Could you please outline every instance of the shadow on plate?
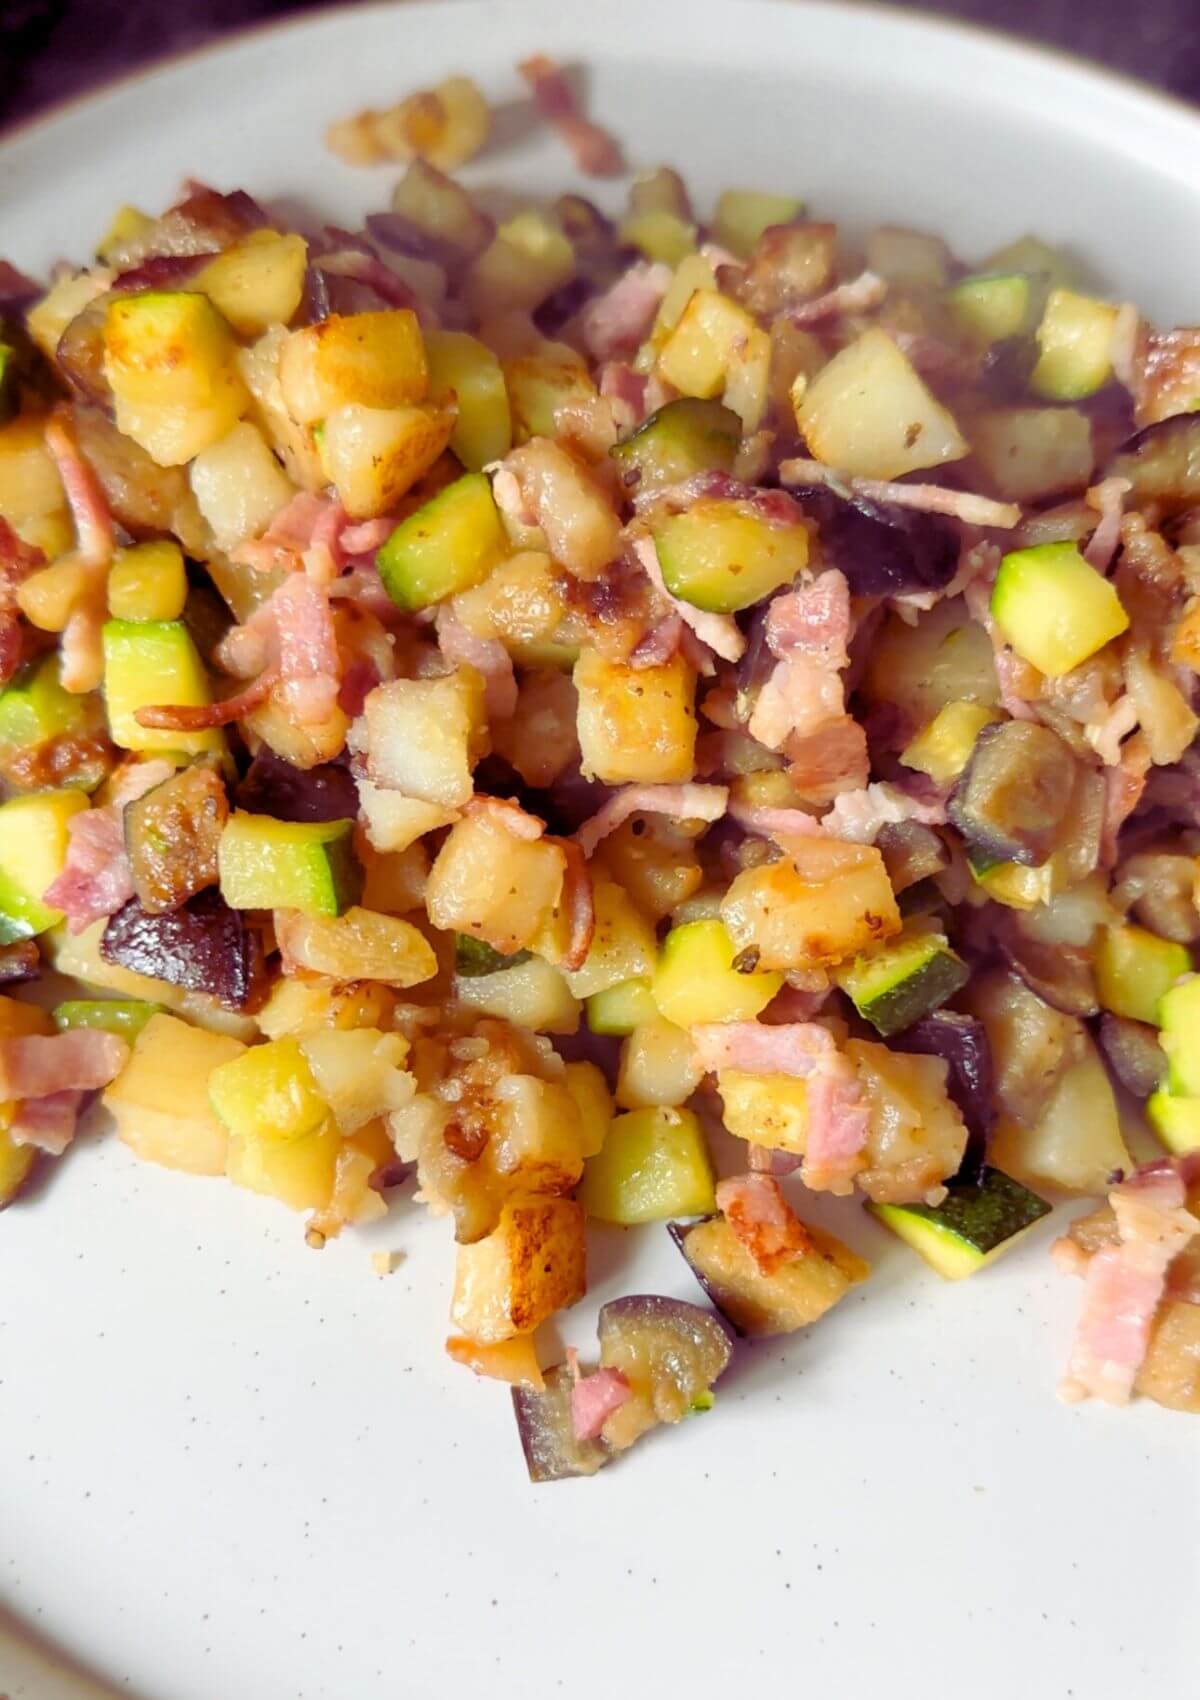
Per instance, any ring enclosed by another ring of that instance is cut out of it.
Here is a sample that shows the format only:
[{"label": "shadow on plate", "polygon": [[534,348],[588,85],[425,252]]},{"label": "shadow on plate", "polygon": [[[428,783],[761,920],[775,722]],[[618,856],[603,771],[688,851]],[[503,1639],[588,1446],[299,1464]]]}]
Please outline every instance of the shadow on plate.
[{"label": "shadow on plate", "polygon": [[136,1693],[126,1685],[118,1689],[41,1637],[4,1605],[0,1603],[0,1695],[18,1700],[25,1696],[32,1700],[154,1700],[150,1695]]}]

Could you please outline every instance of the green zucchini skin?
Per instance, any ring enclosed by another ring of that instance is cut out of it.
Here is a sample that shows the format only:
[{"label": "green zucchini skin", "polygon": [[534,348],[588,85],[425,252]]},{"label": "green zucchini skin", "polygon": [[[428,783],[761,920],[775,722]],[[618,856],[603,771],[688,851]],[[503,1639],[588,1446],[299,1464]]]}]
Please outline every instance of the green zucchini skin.
[{"label": "green zucchini skin", "polygon": [[838,975],[838,981],[859,1012],[884,1038],[891,1038],[938,1008],[966,984],[970,970],[941,935],[934,933],[925,937],[903,938],[892,947],[884,947],[877,955],[857,961]]},{"label": "green zucchini skin", "polygon": [[867,1208],[947,1279],[960,1279],[974,1272],[1009,1248],[1017,1237],[1051,1212],[1049,1203],[997,1169],[985,1165],[977,1184],[951,1184],[947,1197],[939,1206],[871,1204]]}]

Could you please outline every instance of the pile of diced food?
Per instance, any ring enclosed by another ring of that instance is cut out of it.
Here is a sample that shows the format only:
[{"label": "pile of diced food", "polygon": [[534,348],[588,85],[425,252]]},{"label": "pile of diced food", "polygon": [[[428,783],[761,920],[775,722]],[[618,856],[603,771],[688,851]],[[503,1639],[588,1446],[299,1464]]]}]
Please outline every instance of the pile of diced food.
[{"label": "pile of diced food", "polygon": [[[1092,1201],[1052,1250],[1082,1281],[1082,1314],[1061,1392],[1200,1412],[1200,746],[1200,329],[1157,329],[1034,237],[965,261],[938,236],[895,225],[851,234],[792,195],[732,189],[701,210],[671,168],[634,174],[616,217],[575,191],[498,216],[444,170],[486,141],[484,99],[460,78],[330,136],[349,158],[410,157],[386,209],[358,228],[291,228],[245,193],[190,183],[160,216],[122,206],[89,262],[36,281],[0,266],[0,1101],[0,1203],[17,1199],[35,1166],[63,1161],[85,1111],[139,1159],[257,1191],[302,1214],[311,1247],[415,1204],[442,1218],[457,1266],[446,1350],[479,1374],[508,1380],[532,1477],[590,1474],[653,1427],[708,1408],[735,1343],[809,1327],[870,1273],[861,1256],[804,1217],[809,1194],[836,1194],[854,1240],[854,1199],[947,1279],[980,1271],[1067,1195]],[[538,1326],[585,1294],[589,1221],[671,1237],[696,1280],[694,1302],[637,1293],[602,1308],[597,1346],[544,1368]],[[584,169],[616,171],[620,154],[543,61],[524,74]]]}]

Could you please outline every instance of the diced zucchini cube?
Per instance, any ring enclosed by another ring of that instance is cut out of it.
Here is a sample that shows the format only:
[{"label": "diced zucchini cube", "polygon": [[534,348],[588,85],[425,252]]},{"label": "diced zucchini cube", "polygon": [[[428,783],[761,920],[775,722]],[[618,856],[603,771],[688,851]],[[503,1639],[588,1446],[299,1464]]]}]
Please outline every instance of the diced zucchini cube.
[{"label": "diced zucchini cube", "polygon": [[220,889],[225,902],[233,909],[293,909],[310,916],[337,916],[356,900],[361,888],[361,870],[353,851],[353,821],[313,822],[290,822],[236,810],[225,824],[218,846]]},{"label": "diced zucchini cube", "polygon": [[108,607],[115,620],[136,622],[176,621],[182,616],[188,588],[182,551],[173,541],[161,540],[119,550],[110,569],[108,581]]},{"label": "diced zucchini cube", "polygon": [[590,1217],[623,1225],[709,1214],[715,1207],[713,1171],[700,1122],[690,1110],[657,1106],[635,1110],[614,1118],[601,1151],[587,1162],[578,1197]]},{"label": "diced zucchini cube", "polygon": [[142,727],[135,717],[139,708],[161,705],[201,706],[212,701],[208,677],[188,628],[182,621],[163,621],[111,619],[103,626],[104,694],[111,738],[120,747],[136,751],[222,752],[226,745],[219,729],[186,732]]},{"label": "diced zucchini cube", "polygon": [[1020,656],[1051,678],[1067,674],[1128,628],[1129,619],[1112,584],[1085,560],[1074,542],[1040,544],[1004,555],[991,596],[991,611],[1006,639]]},{"label": "diced zucchini cube", "polygon": [[1133,923],[1103,927],[1096,945],[1095,966],[1097,989],[1102,1007],[1119,1016],[1144,1023],[1158,1024],[1162,998],[1178,980],[1192,971],[1190,952],[1185,946],[1160,937]]},{"label": "diced zucchini cube", "polygon": [[654,1000],[662,1014],[677,1026],[688,1027],[698,1023],[754,1019],[778,992],[784,981],[781,973],[762,971],[747,963],[738,966],[738,949],[721,920],[711,919],[686,923],[671,930],[664,942],[652,985]]},{"label": "diced zucchini cube", "polygon": [[68,789],[14,797],[0,806],[0,946],[40,934],[63,920],[62,912],[44,903],[43,895],[64,868],[69,838],[68,824],[71,818],[88,807],[87,797],[78,790]]},{"label": "diced zucchini cube", "polygon": [[397,526],[378,552],[377,563],[384,586],[392,600],[406,612],[418,610],[480,584],[507,553],[507,538],[486,476],[473,471],[449,485]]}]

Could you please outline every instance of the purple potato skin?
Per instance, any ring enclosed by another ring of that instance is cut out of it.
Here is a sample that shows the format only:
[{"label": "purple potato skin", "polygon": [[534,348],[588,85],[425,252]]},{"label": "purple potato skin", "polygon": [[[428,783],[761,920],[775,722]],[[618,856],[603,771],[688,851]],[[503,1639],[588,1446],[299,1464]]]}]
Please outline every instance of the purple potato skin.
[{"label": "purple potato skin", "polygon": [[253,760],[237,790],[237,806],[251,812],[265,814],[282,821],[297,823],[327,822],[356,818],[359,806],[357,786],[348,767],[333,763],[302,770],[264,748]]},{"label": "purple potato skin", "polygon": [[227,1008],[245,1012],[257,1006],[266,990],[265,956],[262,931],[241,912],[229,908],[216,890],[205,890],[177,909],[161,914],[148,914],[134,897],[109,920],[99,947],[104,960],[179,987],[211,996]]},{"label": "purple potato skin", "polygon": [[682,1222],[671,1221],[666,1224],[668,1234],[680,1252],[692,1274],[729,1329],[739,1338],[747,1338],[745,1332],[722,1307],[719,1292],[689,1258],[686,1243],[689,1233],[702,1222],[711,1221],[713,1216]]},{"label": "purple potato skin", "polygon": [[977,1183],[982,1172],[996,1117],[991,1047],[983,1023],[976,1018],[941,1009],[897,1035],[892,1043],[897,1051],[937,1056],[948,1064],[947,1092],[961,1113],[968,1130],[968,1143],[956,1180]]},{"label": "purple potato skin", "polygon": [[511,1391],[514,1413],[530,1480],[538,1483],[592,1475],[612,1459],[608,1449],[596,1441],[580,1441],[575,1437],[571,1414],[571,1395],[574,1379],[567,1365],[559,1364],[545,1372],[545,1390],[541,1391],[525,1386],[514,1386]]}]

